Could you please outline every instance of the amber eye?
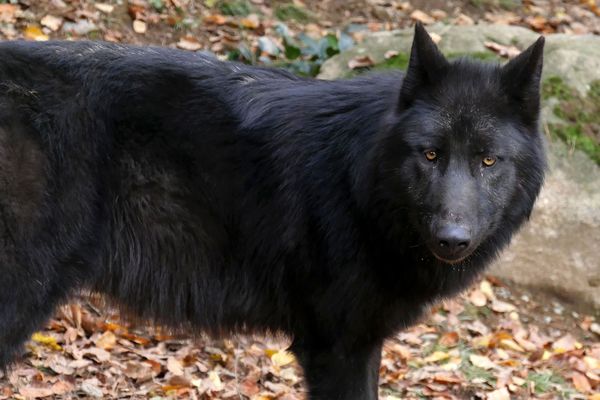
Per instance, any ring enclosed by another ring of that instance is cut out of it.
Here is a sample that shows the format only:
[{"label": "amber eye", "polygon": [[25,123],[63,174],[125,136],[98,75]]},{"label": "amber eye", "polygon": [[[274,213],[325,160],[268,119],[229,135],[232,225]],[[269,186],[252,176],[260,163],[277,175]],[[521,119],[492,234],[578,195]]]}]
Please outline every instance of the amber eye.
[{"label": "amber eye", "polygon": [[489,167],[493,166],[496,162],[496,158],[491,156],[486,156],[488,157],[484,157],[482,161],[485,166]]},{"label": "amber eye", "polygon": [[437,159],[437,155],[436,151],[432,150],[430,150],[425,152],[425,156],[428,161],[433,161]]}]

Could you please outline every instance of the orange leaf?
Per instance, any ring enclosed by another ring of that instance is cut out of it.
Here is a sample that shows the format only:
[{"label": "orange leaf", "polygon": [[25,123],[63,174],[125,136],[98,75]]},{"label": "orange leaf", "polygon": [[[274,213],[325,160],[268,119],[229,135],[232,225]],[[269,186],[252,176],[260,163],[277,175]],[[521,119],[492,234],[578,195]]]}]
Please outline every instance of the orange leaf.
[{"label": "orange leaf", "polygon": [[46,41],[50,38],[49,37],[43,33],[40,27],[36,25],[28,25],[25,30],[24,33],[25,38],[32,40],[39,41]]},{"label": "orange leaf", "polygon": [[591,392],[592,389],[590,384],[588,380],[584,375],[580,373],[575,371],[574,373],[573,371],[572,379],[574,387],[580,392],[586,393],[587,392]]},{"label": "orange leaf", "polygon": [[218,14],[212,14],[214,15],[209,15],[205,17],[204,16],[204,21],[206,24],[223,25],[227,23],[227,18],[222,15]]},{"label": "orange leaf", "polygon": [[440,338],[439,343],[439,344],[447,347],[451,347],[455,346],[458,342],[459,338],[459,336],[457,332],[447,332]]}]

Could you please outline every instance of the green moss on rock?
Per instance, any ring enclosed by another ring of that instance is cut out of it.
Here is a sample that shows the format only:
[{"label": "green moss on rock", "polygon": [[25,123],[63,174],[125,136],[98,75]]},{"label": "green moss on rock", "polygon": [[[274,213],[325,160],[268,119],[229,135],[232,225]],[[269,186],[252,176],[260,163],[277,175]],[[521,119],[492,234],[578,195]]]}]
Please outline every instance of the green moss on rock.
[{"label": "green moss on rock", "polygon": [[383,62],[374,66],[374,69],[379,70],[399,69],[404,70],[408,67],[409,59],[409,53],[399,53],[387,59]]},{"label": "green moss on rock", "polygon": [[559,77],[550,77],[544,81],[542,88],[542,95],[544,99],[555,98],[559,100],[553,110],[554,114],[565,122],[553,123],[548,126],[552,136],[560,138],[572,147],[580,150],[589,155],[591,159],[600,165],[600,81],[595,81],[591,83],[587,96],[582,96],[574,89],[570,87]]},{"label": "green moss on rock", "polygon": [[445,56],[450,60],[454,60],[460,58],[468,58],[475,59],[483,61],[501,61],[501,58],[495,53],[491,51],[482,51],[480,52],[474,52],[470,53],[462,52],[455,52],[445,53]]},{"label": "green moss on rock", "polygon": [[308,11],[304,8],[295,5],[290,3],[291,4],[286,4],[278,5],[275,9],[275,14],[276,18],[282,21],[288,21],[293,20],[302,23],[306,23],[314,20],[314,16]]}]

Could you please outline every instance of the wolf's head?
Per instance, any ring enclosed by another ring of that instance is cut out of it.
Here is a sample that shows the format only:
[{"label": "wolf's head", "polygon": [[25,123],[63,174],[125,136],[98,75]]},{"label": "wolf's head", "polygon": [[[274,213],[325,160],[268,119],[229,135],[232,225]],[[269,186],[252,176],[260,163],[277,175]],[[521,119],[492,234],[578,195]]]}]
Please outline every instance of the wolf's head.
[{"label": "wolf's head", "polygon": [[408,210],[410,222],[420,234],[420,239],[437,258],[447,263],[457,263],[479,252],[494,253],[508,242],[512,234],[529,215],[542,183],[545,165],[543,142],[539,129],[540,97],[539,93],[544,39],[540,38],[534,44],[504,66],[461,59],[451,62],[444,57],[421,25],[417,25],[408,68],[401,87],[396,107],[380,141],[379,165],[380,187],[385,185],[386,196],[399,209]]}]

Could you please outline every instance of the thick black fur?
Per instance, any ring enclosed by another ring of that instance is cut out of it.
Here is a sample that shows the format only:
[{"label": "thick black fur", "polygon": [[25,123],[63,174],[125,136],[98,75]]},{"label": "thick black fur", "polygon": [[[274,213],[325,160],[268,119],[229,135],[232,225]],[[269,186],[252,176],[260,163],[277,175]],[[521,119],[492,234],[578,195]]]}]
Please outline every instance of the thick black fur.
[{"label": "thick black fur", "polygon": [[[383,339],[415,321],[429,303],[464,289],[509,241],[511,236],[528,217],[543,180],[545,160],[542,139],[538,132],[539,94],[543,39],[503,67],[464,60],[448,63],[419,25],[407,75],[393,74],[334,81],[297,78],[283,71],[220,62],[208,56],[173,50],[88,42],[0,43],[0,365],[7,366],[19,353],[24,340],[48,318],[55,307],[80,288],[105,293],[131,312],[170,326],[217,334],[252,331],[282,332],[293,337],[293,348],[304,368],[311,399],[376,399],[379,359]],[[448,261],[436,254],[440,228],[457,225],[470,235],[469,244],[460,257]],[[481,159],[492,155],[497,164],[486,168]],[[434,150],[435,160],[426,159]]]}]

